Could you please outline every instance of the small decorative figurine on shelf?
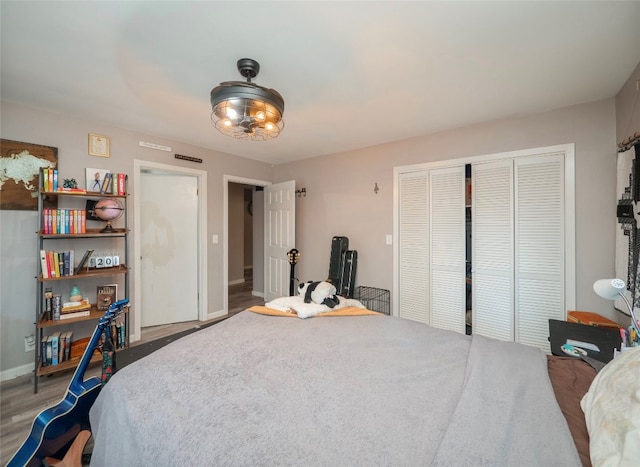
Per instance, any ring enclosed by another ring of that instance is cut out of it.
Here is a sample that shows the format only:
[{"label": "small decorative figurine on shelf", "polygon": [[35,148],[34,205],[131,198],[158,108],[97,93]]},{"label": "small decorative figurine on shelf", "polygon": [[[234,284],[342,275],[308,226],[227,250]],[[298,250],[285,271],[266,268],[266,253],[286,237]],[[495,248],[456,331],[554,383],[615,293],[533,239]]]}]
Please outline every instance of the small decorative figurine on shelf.
[{"label": "small decorative figurine on shelf", "polygon": [[76,180],[72,178],[73,179],[64,179],[63,183],[63,187],[66,188],[70,189],[74,189],[78,188],[78,185]]},{"label": "small decorative figurine on shelf", "polygon": [[81,292],[77,286],[78,285],[74,285],[70,293],[70,297],[69,298],[70,302],[81,302],[83,299]]}]

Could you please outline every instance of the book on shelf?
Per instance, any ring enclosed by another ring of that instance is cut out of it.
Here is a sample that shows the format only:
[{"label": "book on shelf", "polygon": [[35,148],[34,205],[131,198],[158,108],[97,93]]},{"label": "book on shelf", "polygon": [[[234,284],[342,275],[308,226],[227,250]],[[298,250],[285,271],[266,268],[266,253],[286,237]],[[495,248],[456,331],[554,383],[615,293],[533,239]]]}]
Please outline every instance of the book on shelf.
[{"label": "book on shelf", "polygon": [[121,319],[117,321],[117,331],[118,341],[117,339],[118,344],[118,348],[125,348],[126,346],[126,322],[124,318],[124,316],[120,315]]},{"label": "book on shelf", "polygon": [[61,363],[64,361],[65,349],[66,343],[65,336],[65,332],[60,332],[59,338],[58,349],[58,362]]},{"label": "book on shelf", "polygon": [[100,193],[105,194],[111,194],[112,192],[111,183],[112,185],[112,177],[113,177],[112,173],[109,172],[105,174],[101,189],[100,188]]},{"label": "book on shelf", "polygon": [[67,302],[63,303],[61,310],[61,315],[77,312],[89,310],[91,309],[91,305],[88,299],[84,299],[78,302]]},{"label": "book on shelf", "polygon": [[43,335],[41,339],[40,355],[40,359],[41,365],[43,367],[48,365],[47,358],[47,350],[48,336]]},{"label": "book on shelf", "polygon": [[40,175],[40,187],[41,191],[45,192],[49,191],[48,189],[49,185],[48,180],[48,168],[41,168]]},{"label": "book on shelf", "polygon": [[58,320],[60,319],[62,304],[62,299],[61,295],[53,295],[52,300],[52,316],[53,320]]},{"label": "book on shelf", "polygon": [[60,332],[55,332],[50,336],[52,337],[51,354],[51,365],[56,365],[60,362],[58,361],[59,357],[59,340]]},{"label": "book on shelf", "polygon": [[67,276],[72,275],[72,271],[70,269],[70,255],[71,257],[70,251],[64,251],[63,254],[63,276]]},{"label": "book on shelf", "polygon": [[80,188],[72,188],[58,187],[57,192],[68,193],[72,193],[85,194],[88,192],[84,189]]},{"label": "book on shelf", "polygon": [[46,250],[42,249],[40,251],[41,272],[43,278],[45,279],[49,278],[49,269],[47,265],[47,263]]},{"label": "book on shelf", "polygon": [[126,178],[127,178],[126,174],[122,173],[117,173],[117,194],[122,196],[126,195]]},{"label": "book on shelf", "polygon": [[73,332],[72,331],[68,331],[64,333],[65,340],[64,357],[64,359],[62,360],[66,361],[70,359],[70,351]]},{"label": "book on shelf", "polygon": [[110,324],[110,332],[116,349],[121,349],[126,347],[126,322],[123,315],[121,314],[113,320]]},{"label": "book on shelf", "polygon": [[108,310],[109,306],[117,300],[117,284],[109,284],[107,285],[97,286],[97,298],[96,305],[98,311],[104,311]]},{"label": "book on shelf", "polygon": [[52,288],[46,288],[44,294],[44,303],[43,320],[53,320],[52,309],[52,303],[53,295]]},{"label": "book on shelf", "polygon": [[80,311],[61,313],[60,316],[59,320],[64,320],[82,317],[86,316],[90,316],[90,309],[86,309]]},{"label": "book on shelf", "polygon": [[52,364],[52,339],[53,339],[51,335],[48,335],[46,339],[46,350],[43,357],[43,361],[44,361],[46,366],[48,366]]},{"label": "book on shelf", "polygon": [[53,252],[52,250],[52,261],[55,272],[55,277],[62,277],[62,275],[60,269],[60,260],[59,253],[57,252]]}]

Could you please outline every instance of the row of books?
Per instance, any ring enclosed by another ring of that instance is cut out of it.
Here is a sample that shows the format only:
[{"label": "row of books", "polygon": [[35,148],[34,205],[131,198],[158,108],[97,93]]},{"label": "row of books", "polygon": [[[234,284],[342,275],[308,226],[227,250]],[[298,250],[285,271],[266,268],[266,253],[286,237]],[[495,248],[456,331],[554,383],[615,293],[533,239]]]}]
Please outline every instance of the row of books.
[{"label": "row of books", "polygon": [[58,185],[58,173],[57,169],[47,168],[42,168],[41,177],[41,187],[43,191],[48,192],[53,192],[57,191]]},{"label": "row of books", "polygon": [[122,196],[126,194],[126,180],[127,176],[123,173],[113,173],[109,172],[104,175],[101,187],[100,193],[105,194],[111,194],[118,195]]},{"label": "row of books", "polygon": [[[50,335],[42,337],[40,350],[41,362],[41,366],[54,366],[69,360],[71,356],[71,352],[73,331],[67,331],[65,332],[55,332]],[[117,319],[110,324],[109,331],[111,334],[114,346],[118,350],[126,347],[126,325],[123,317],[122,319]],[[103,332],[102,341],[106,338]]]},{"label": "row of books", "polygon": [[[124,315],[119,315],[116,319],[111,322],[109,330],[110,331],[115,349],[121,349],[126,347],[126,324],[124,319]],[[104,340],[104,333],[103,335],[103,342]]]},{"label": "row of books", "polygon": [[42,168],[41,175],[41,187],[42,191],[47,192],[65,192],[86,193],[86,190],[75,187],[76,188],[69,188],[61,186],[58,182],[58,173],[57,169],[49,168]]},{"label": "row of books", "polygon": [[67,332],[55,332],[48,336],[43,336],[41,340],[41,366],[50,366],[59,364],[70,359],[70,352],[72,341],[73,331],[69,331]]},{"label": "row of books", "polygon": [[41,271],[43,279],[71,276],[74,275],[74,250],[62,251],[63,252],[49,251],[42,249],[40,251]]},{"label": "row of books", "polygon": [[74,209],[56,209],[46,208],[42,210],[42,234],[77,234],[86,233],[86,210]]},{"label": "row of books", "polygon": [[71,250],[59,252],[40,249],[41,274],[43,279],[72,276],[78,274],[83,267],[87,264],[94,250],[93,249],[87,250],[81,259],[78,265],[74,266],[75,262],[75,250]]}]

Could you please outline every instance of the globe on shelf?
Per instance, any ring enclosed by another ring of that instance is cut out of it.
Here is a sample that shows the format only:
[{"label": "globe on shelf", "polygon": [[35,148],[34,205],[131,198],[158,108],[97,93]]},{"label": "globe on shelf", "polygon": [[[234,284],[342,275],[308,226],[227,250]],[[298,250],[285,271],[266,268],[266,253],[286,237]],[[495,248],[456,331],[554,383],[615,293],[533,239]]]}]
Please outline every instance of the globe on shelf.
[{"label": "globe on shelf", "polygon": [[96,217],[107,222],[106,226],[99,232],[104,233],[115,232],[110,222],[117,219],[124,213],[124,208],[120,202],[116,199],[110,198],[101,198],[94,205],[92,214]]}]

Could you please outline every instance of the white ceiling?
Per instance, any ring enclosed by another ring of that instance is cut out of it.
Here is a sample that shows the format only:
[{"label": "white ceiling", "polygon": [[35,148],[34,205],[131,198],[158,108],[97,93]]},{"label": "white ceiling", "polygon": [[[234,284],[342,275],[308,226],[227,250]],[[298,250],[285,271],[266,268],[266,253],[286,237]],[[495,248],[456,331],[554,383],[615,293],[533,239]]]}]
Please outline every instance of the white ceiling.
[{"label": "white ceiling", "polygon": [[[206,1],[1,2],[1,99],[166,138],[274,164],[390,142],[484,121],[534,113],[615,96],[640,61],[640,2],[494,2],[306,1],[284,2]],[[278,90],[285,99],[285,128],[280,137],[268,142],[239,141],[218,133],[211,125],[209,92],[222,81],[242,80],[235,62],[244,57],[256,59],[262,66],[255,83]]]}]

